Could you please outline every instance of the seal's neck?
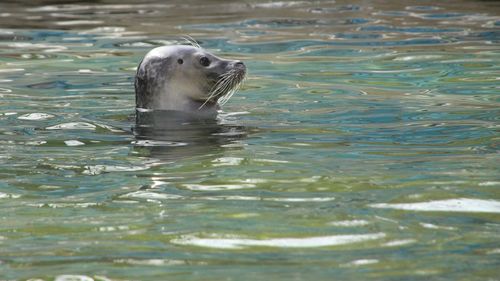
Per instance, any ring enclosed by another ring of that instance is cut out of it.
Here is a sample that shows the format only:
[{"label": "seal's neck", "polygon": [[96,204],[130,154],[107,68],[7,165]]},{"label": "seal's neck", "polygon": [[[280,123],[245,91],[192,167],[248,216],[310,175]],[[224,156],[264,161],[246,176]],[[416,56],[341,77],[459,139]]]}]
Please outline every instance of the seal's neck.
[{"label": "seal's neck", "polygon": [[188,86],[184,85],[181,87],[175,87],[175,85],[166,85],[164,89],[156,98],[157,100],[153,103],[154,105],[153,109],[156,110],[179,111],[185,112],[191,114],[201,116],[216,116],[217,112],[220,108],[216,102],[207,102],[206,104],[204,100],[196,100],[192,98],[193,94],[189,91],[199,91],[196,89],[192,89]]}]

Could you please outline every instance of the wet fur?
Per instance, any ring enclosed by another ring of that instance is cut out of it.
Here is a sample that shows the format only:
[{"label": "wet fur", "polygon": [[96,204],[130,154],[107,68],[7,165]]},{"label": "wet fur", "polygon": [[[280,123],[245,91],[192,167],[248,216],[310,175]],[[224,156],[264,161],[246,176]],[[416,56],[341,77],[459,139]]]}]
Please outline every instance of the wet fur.
[{"label": "wet fur", "polygon": [[157,96],[162,92],[157,90],[163,87],[167,81],[167,75],[159,75],[150,72],[154,71],[162,73],[168,73],[172,58],[155,58],[149,60],[143,65],[143,59],[139,65],[135,78],[136,106],[138,108],[150,109],[154,108],[154,101],[159,97]]}]

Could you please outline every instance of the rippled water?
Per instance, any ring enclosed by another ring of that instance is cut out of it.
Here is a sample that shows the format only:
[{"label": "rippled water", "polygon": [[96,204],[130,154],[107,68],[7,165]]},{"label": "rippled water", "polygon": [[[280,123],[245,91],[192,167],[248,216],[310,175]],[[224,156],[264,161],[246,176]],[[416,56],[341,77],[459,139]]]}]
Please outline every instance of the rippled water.
[{"label": "rippled water", "polygon": [[[499,93],[500,67],[500,5],[494,1],[291,1],[275,2],[253,1],[230,3],[219,1],[136,2],[110,1],[88,2],[28,1],[2,2],[0,11],[0,280],[481,280],[498,280],[500,261]],[[231,99],[216,123],[185,125],[161,140],[137,138],[130,132],[134,124],[133,71],[144,54],[156,45],[183,43],[182,34],[194,36],[203,47],[221,56],[246,62],[250,75],[242,90]]]}]

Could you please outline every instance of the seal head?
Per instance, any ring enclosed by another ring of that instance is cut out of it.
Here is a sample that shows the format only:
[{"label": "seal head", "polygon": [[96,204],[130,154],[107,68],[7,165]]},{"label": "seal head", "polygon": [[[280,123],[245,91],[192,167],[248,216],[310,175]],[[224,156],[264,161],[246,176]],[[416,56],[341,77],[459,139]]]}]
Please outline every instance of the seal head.
[{"label": "seal head", "polygon": [[242,61],[222,59],[201,48],[187,45],[162,46],[151,50],[143,59],[138,67],[135,79],[136,107],[138,111],[159,110],[169,110],[193,113],[216,112],[237,90],[244,79],[246,72],[246,68]]}]

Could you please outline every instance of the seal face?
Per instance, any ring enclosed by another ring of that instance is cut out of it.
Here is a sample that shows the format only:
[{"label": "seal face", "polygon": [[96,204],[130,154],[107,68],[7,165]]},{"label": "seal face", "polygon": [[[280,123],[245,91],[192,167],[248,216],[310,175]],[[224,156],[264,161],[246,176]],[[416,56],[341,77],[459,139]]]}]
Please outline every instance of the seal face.
[{"label": "seal face", "polygon": [[195,113],[216,112],[238,89],[245,77],[246,68],[242,61],[222,59],[198,47],[183,45],[175,45],[155,48],[148,53],[139,64],[135,78],[136,110],[171,110]]}]

